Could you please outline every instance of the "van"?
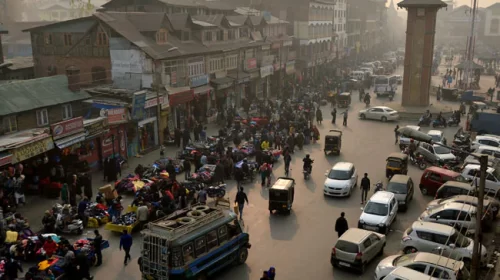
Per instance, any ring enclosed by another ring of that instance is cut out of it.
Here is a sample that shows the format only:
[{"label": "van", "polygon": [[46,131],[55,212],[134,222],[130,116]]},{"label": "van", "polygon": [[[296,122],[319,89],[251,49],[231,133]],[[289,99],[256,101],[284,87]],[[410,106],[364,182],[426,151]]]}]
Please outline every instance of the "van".
[{"label": "van", "polygon": [[441,185],[448,181],[456,181],[464,183],[468,182],[461,174],[450,170],[434,166],[425,169],[421,177],[419,187],[423,195],[435,195],[437,191]]},{"label": "van", "polygon": [[455,195],[467,195],[474,196],[475,194],[475,187],[471,186],[471,184],[469,183],[465,183],[453,181],[448,181],[443,184],[437,191],[435,197],[435,199],[441,199],[448,198]]}]

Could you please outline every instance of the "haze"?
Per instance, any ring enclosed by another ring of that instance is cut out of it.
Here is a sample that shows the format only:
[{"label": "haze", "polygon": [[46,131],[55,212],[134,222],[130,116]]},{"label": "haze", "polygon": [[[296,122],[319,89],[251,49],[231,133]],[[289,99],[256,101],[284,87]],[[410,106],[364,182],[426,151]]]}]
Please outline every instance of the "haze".
[{"label": "haze", "polygon": [[[478,3],[479,7],[487,7],[492,5],[497,2],[499,1],[495,0],[478,0]],[[466,6],[471,6],[472,1],[468,0],[455,0],[457,5],[457,6],[468,5]]]}]

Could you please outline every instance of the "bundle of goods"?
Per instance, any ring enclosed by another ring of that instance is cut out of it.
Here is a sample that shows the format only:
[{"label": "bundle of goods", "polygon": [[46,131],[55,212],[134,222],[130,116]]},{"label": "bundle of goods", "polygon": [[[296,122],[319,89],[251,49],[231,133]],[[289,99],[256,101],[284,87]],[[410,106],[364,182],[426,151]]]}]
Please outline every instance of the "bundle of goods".
[{"label": "bundle of goods", "polygon": [[[258,169],[258,165],[257,162],[253,161],[247,161],[247,166],[248,164],[249,169],[251,172]],[[244,161],[242,160],[240,161],[239,161],[233,166],[236,168],[241,169]]]},{"label": "bundle of goods", "polygon": [[246,156],[253,156],[255,153],[255,149],[253,145],[246,143],[245,143],[238,148],[234,148],[233,151],[233,153],[237,152],[241,152]]},{"label": "bundle of goods", "polygon": [[183,172],[184,170],[184,161],[183,159],[167,157],[159,160],[160,161],[154,162],[159,165],[160,170],[166,170],[166,166],[170,163],[174,166],[176,174],[179,174]]},{"label": "bundle of goods", "polygon": [[252,117],[249,122],[247,119],[245,119],[241,120],[241,123],[246,124],[252,125],[259,126],[261,127],[266,125],[269,123],[269,119],[266,117]]},{"label": "bundle of goods", "polygon": [[99,188],[99,192],[104,198],[106,201],[112,200],[118,197],[118,193],[116,189],[110,184],[109,184]]},{"label": "bundle of goods", "polygon": [[267,156],[271,158],[270,162],[271,164],[278,161],[282,153],[282,151],[280,150],[265,150],[264,152],[263,150],[264,156]]},{"label": "bundle of goods", "polygon": [[96,228],[103,224],[105,224],[109,222],[110,218],[109,217],[109,213],[105,210],[108,208],[104,205],[99,203],[91,203],[87,208],[85,211],[85,215],[89,218],[88,219],[87,227],[92,228]]},{"label": "bundle of goods", "polygon": [[[93,239],[88,238],[86,239],[80,239],[73,243],[73,248],[75,252],[76,255],[80,253],[84,253],[87,257],[91,265],[95,265],[97,263],[97,259],[95,255],[95,251],[93,241]],[[102,240],[101,243],[101,250],[107,249],[110,245],[108,241],[106,240]]]},{"label": "bundle of goods", "polygon": [[178,152],[176,157],[179,159],[186,160],[192,160],[194,159],[194,155],[199,152],[195,150],[190,150],[186,149]]},{"label": "bundle of goods", "polygon": [[195,173],[192,174],[190,179],[188,180],[193,181],[195,181],[209,184],[210,183],[212,182],[216,166],[217,165],[205,164]]},{"label": "bundle of goods", "polygon": [[[112,231],[119,232],[123,232],[123,230],[127,230],[130,234],[133,230],[139,223],[138,223],[135,211],[130,211],[116,219],[112,222],[107,223],[105,229]],[[134,209],[129,209],[132,210]]]},{"label": "bundle of goods", "polygon": [[131,175],[131,174],[127,176],[127,177],[120,180],[115,183],[115,189],[119,192],[134,192],[134,193],[143,188],[150,185],[152,181],[146,179],[142,180],[137,176]]}]

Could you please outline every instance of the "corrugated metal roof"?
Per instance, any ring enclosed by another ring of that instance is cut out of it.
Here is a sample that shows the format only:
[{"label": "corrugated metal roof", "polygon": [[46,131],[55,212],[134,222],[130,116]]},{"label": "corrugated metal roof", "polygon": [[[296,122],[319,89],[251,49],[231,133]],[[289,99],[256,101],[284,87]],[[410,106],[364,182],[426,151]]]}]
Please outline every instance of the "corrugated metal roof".
[{"label": "corrugated metal roof", "polygon": [[440,0],[402,0],[404,1],[398,3],[397,5],[400,7],[407,7],[426,6],[446,7],[447,7],[447,4]]},{"label": "corrugated metal roof", "polygon": [[188,29],[188,26],[189,14],[168,14],[167,17],[169,20],[171,24],[173,29],[177,31],[177,30],[181,30]]},{"label": "corrugated metal roof", "polygon": [[140,33],[141,32],[158,31],[162,25],[162,24],[165,19],[165,13],[126,13],[128,20],[133,23]]},{"label": "corrugated metal roof", "polygon": [[198,15],[192,16],[193,19],[197,21],[206,22],[216,26],[222,26],[222,25],[224,21],[224,15],[220,15]]},{"label": "corrugated metal roof", "polygon": [[51,106],[90,98],[89,94],[85,92],[73,92],[68,89],[68,84],[67,77],[64,75],[55,76],[35,79],[18,81],[2,85],[0,88],[0,100],[3,100],[3,104],[0,107],[0,116],[12,114]]},{"label": "corrugated metal roof", "polygon": [[246,21],[248,18],[248,16],[242,15],[238,15],[234,16],[226,16],[227,19],[232,26],[240,26],[244,25]]}]

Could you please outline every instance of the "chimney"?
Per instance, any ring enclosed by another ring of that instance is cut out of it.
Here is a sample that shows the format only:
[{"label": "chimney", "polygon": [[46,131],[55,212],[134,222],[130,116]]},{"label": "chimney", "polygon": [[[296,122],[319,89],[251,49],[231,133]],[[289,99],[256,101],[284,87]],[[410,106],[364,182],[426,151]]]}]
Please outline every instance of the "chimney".
[{"label": "chimney", "polygon": [[67,71],[68,87],[71,91],[76,92],[80,91],[81,86],[80,83],[80,75],[79,71]]}]

